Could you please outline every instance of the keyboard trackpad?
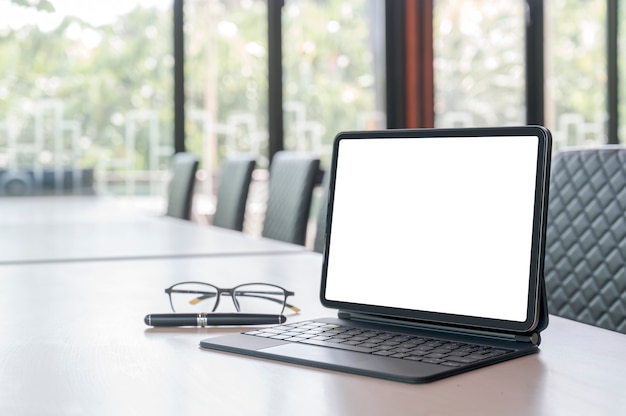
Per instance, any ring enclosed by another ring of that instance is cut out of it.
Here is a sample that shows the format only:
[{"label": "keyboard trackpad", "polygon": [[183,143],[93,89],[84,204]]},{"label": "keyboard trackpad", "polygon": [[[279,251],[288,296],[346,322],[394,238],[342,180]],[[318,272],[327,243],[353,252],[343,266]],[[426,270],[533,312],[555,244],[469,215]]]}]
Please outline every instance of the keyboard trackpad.
[{"label": "keyboard trackpad", "polygon": [[350,372],[360,374],[383,376],[385,378],[407,378],[426,379],[445,371],[442,367],[426,363],[416,362],[407,362],[406,360],[392,359],[362,353],[347,351],[331,348],[294,343],[266,348],[256,351],[268,356],[281,357],[284,361],[309,365],[321,368],[334,369],[339,369]]},{"label": "keyboard trackpad", "polygon": [[357,353],[330,348],[306,345],[304,344],[291,343],[278,346],[261,349],[263,353],[288,357],[314,363],[316,362],[340,365],[346,365],[362,363],[376,357],[361,353]]}]

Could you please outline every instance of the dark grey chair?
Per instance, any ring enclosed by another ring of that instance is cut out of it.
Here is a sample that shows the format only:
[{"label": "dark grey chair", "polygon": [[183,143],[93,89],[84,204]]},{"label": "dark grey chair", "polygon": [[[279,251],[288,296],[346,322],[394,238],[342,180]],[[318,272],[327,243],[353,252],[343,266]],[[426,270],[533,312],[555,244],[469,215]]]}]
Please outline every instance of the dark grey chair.
[{"label": "dark grey chair", "polygon": [[173,217],[187,220],[191,220],[191,215],[193,196],[195,181],[195,177],[199,161],[194,155],[184,152],[179,152],[172,157],[171,164],[171,178],[168,185],[167,198],[167,208],[166,215]]},{"label": "dark grey chair", "polygon": [[253,171],[255,164],[255,158],[250,155],[235,155],[227,157],[223,162],[220,175],[220,179],[217,194],[217,202],[212,224],[219,227],[240,231],[243,231],[244,218],[247,199]]},{"label": "dark grey chair", "polygon": [[555,154],[552,162],[546,244],[545,277],[549,312],[555,315],[623,333],[626,333],[626,147],[608,145],[603,147],[565,150]]},{"label": "dark grey chair", "polygon": [[279,240],[301,245],[305,244],[308,221],[313,190],[317,173],[319,169],[319,159],[315,156],[309,154],[286,151],[280,151],[275,154],[270,169],[268,202],[262,233],[263,237]]},{"label": "dark grey chair", "polygon": [[321,189],[322,193],[320,198],[316,222],[316,231],[313,249],[315,252],[322,253],[324,252],[326,236],[326,226],[329,186],[330,173],[327,169],[322,180]]}]

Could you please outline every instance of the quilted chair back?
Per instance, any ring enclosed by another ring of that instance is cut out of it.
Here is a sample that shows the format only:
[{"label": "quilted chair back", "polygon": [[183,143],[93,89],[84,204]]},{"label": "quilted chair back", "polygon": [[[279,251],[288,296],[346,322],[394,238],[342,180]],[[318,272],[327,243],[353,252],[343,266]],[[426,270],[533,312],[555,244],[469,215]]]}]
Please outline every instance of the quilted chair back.
[{"label": "quilted chair back", "polygon": [[217,193],[217,203],[212,225],[233,230],[239,231],[243,230],[246,205],[253,171],[256,162],[253,155],[232,155],[224,159],[222,166],[219,187]]},{"label": "quilted chair back", "polygon": [[189,220],[191,219],[195,177],[199,162],[198,158],[191,154],[184,152],[179,152],[172,157],[171,164],[171,178],[168,186],[166,215],[171,217]]},{"label": "quilted chair back", "polygon": [[626,146],[608,145],[600,148],[570,149],[556,153],[552,161],[546,246],[545,273],[549,312],[555,315],[626,334]]},{"label": "quilted chair back", "polygon": [[266,214],[263,227],[262,236],[295,244],[304,245],[306,241],[306,234],[314,185],[319,168],[319,159],[311,154],[287,151],[280,151],[275,154],[270,168],[269,191]]},{"label": "quilted chair back", "polygon": [[326,236],[325,232],[327,219],[327,210],[329,195],[330,172],[328,169],[324,175],[321,186],[322,192],[319,203],[319,208],[317,213],[316,230],[313,249],[315,252],[322,253],[324,252]]}]

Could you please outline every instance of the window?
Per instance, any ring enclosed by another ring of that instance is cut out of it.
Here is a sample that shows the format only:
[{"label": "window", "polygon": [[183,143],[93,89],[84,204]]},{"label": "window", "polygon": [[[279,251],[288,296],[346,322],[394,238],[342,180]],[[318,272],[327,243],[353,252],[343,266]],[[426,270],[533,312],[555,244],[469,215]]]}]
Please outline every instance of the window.
[{"label": "window", "polygon": [[283,104],[285,132],[284,145],[286,149],[312,152],[321,156],[323,165],[327,166],[331,155],[333,138],[341,131],[381,129],[386,127],[385,107],[384,40],[384,3],[377,0],[359,0],[355,1],[337,0],[318,1],[310,0],[286,0],[283,12]]},{"label": "window", "polygon": [[496,0],[473,0],[469,1],[437,0],[434,8],[433,25],[435,97],[435,127],[460,127],[525,124],[525,69],[524,64],[525,2],[520,0],[503,2]]},{"label": "window", "polygon": [[[12,17],[0,20],[0,174],[0,193],[88,193],[138,195],[149,195],[162,193],[162,175],[172,153],[172,25],[171,1],[111,1],[104,3],[54,0],[52,9],[47,1],[29,2],[40,6],[22,6],[15,2],[0,2],[0,15]],[[18,187],[10,180],[10,176],[21,181]]]},{"label": "window", "polygon": [[[214,197],[222,160],[225,156],[240,153],[247,153],[255,156],[259,167],[268,167],[268,75],[267,6],[264,0],[186,0],[184,4],[185,82],[185,149],[198,155],[201,160],[195,207],[199,219],[212,215],[214,208]],[[253,190],[250,199],[263,199],[263,194]],[[258,220],[254,220],[255,233],[259,232]],[[246,225],[247,231],[251,231],[250,226]]]},{"label": "window", "polygon": [[546,14],[546,125],[552,130],[555,150],[567,146],[599,145],[607,142],[606,126],[607,116],[607,24],[606,1],[602,0],[583,1],[571,0],[558,0],[544,3]]}]

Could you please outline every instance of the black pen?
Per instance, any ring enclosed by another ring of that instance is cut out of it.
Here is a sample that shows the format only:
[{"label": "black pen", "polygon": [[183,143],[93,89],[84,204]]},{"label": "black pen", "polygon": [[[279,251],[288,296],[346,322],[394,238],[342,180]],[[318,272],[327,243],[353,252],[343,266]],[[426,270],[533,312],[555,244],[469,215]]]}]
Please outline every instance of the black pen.
[{"label": "black pen", "polygon": [[286,321],[285,315],[259,314],[237,313],[170,313],[168,314],[151,314],[145,316],[144,321],[147,325],[157,327],[168,327],[191,326],[199,327],[227,325],[237,326],[246,325],[280,324]]}]

